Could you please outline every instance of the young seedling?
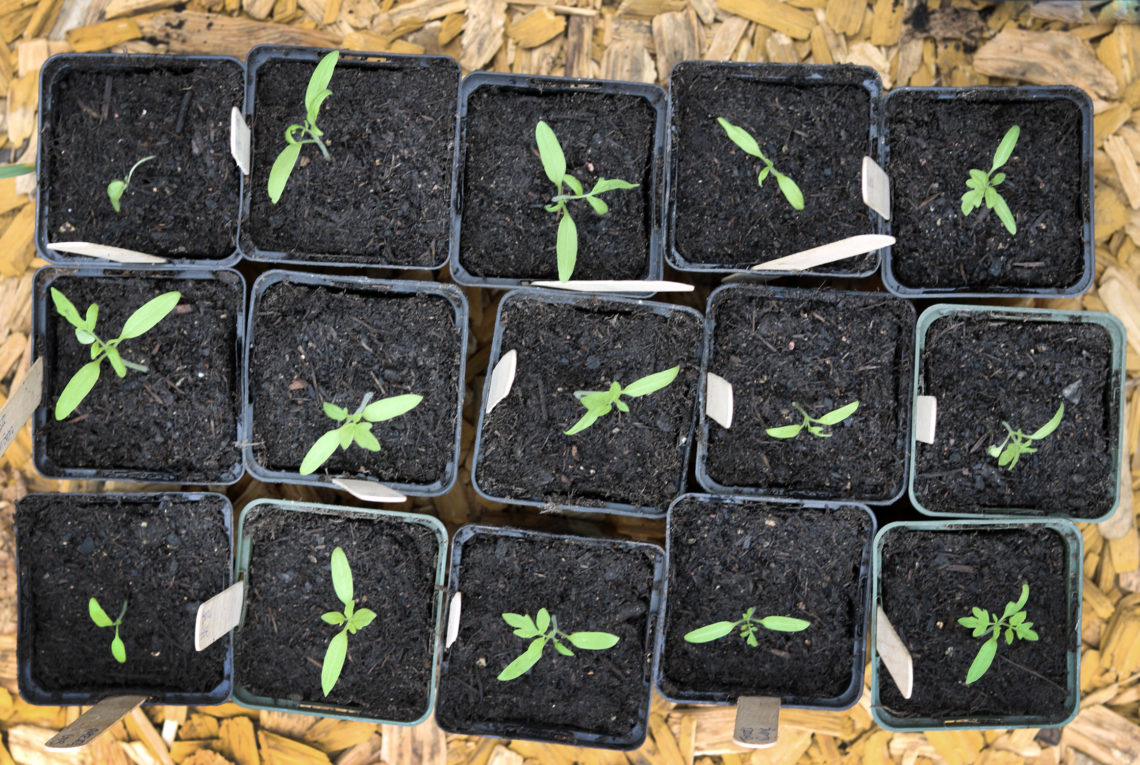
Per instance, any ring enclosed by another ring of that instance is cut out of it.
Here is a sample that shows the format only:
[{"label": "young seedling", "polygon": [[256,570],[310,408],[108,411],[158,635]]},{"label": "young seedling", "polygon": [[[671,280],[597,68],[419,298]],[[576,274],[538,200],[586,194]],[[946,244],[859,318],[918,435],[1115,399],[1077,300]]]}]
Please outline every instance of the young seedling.
[{"label": "young seedling", "polygon": [[637,398],[653,393],[666,387],[674,381],[679,372],[679,365],[674,367],[636,380],[624,388],[615,380],[607,391],[575,391],[574,395],[588,411],[569,430],[564,431],[564,435],[573,435],[589,427],[601,417],[607,414],[616,406],[620,412],[630,412],[628,404],[621,400],[622,396]]},{"label": "young seedling", "polygon": [[141,165],[154,159],[154,154],[141,159],[134,164],[123,179],[115,179],[108,184],[107,193],[113,208],[116,213],[120,213],[121,209],[121,199],[128,187],[134,171]]},{"label": "young seedling", "polygon": [[1006,176],[1004,172],[996,172],[1009,160],[1017,142],[1020,130],[1019,126],[1014,125],[1006,132],[995,153],[990,171],[986,173],[978,169],[969,170],[969,179],[965,182],[969,190],[961,198],[962,215],[967,216],[984,202],[988,208],[993,210],[1011,235],[1015,235],[1017,231],[1016,221],[1007,204],[996,188],[1005,180]]},{"label": "young seedling", "polygon": [[553,643],[556,651],[565,656],[574,656],[573,652],[565,643],[580,649],[591,650],[605,650],[614,646],[620,640],[619,636],[604,632],[584,632],[566,633],[559,630],[556,617],[552,616],[545,608],[540,608],[535,617],[512,613],[503,613],[502,617],[507,624],[514,629],[514,635],[526,639],[534,638],[525,651],[502,670],[497,679],[505,682],[515,679],[530,670],[541,659],[546,643]]},{"label": "young seedling", "polygon": [[[541,161],[546,175],[556,187],[556,194],[545,208],[550,213],[562,213],[557,232],[556,251],[559,281],[569,281],[575,268],[578,245],[577,228],[569,212],[567,202],[584,198],[598,215],[605,215],[610,208],[598,195],[612,190],[637,188],[636,184],[617,179],[606,179],[600,176],[591,190],[585,193],[582,183],[566,171],[566,160],[559,142],[553,131],[545,121],[539,121],[536,126],[535,135]],[[569,190],[564,192],[564,185]]]},{"label": "young seedling", "polygon": [[990,637],[980,648],[967,673],[966,684],[970,684],[981,678],[989,669],[996,654],[999,638],[1004,628],[1006,644],[1012,644],[1015,638],[1033,642],[1038,641],[1038,634],[1032,629],[1033,623],[1026,620],[1027,614],[1024,609],[1029,595],[1029,584],[1023,584],[1020,597],[1016,603],[1008,602],[1000,618],[996,615],[978,607],[972,607],[972,616],[958,618],[959,625],[973,630],[972,636],[976,638],[991,633]]},{"label": "young seedling", "polygon": [[346,450],[354,443],[367,450],[375,452],[380,450],[380,444],[371,431],[372,424],[394,418],[415,408],[423,399],[422,395],[406,394],[382,399],[370,404],[372,393],[367,393],[356,411],[351,414],[345,409],[328,402],[322,404],[325,415],[342,424],[318,438],[304,458],[299,471],[301,475],[309,475],[325,463],[338,447]]},{"label": "young seedling", "polygon": [[299,157],[303,145],[312,143],[318,147],[326,160],[332,159],[322,138],[325,133],[317,127],[316,122],[320,108],[324,101],[331,93],[328,86],[339,58],[339,51],[332,51],[321,59],[311,75],[304,98],[306,117],[303,124],[290,124],[285,131],[286,146],[274,161],[269,174],[268,183],[268,194],[273,204],[278,202]]},{"label": "young seedling", "polygon": [[775,169],[774,163],[761,152],[758,143],[748,131],[731,123],[722,117],[718,117],[717,121],[732,141],[747,154],[758,158],[766,165],[758,174],[758,185],[762,187],[764,182],[770,174],[775,177],[779,188],[787,201],[796,211],[804,210],[804,197],[798,185],[789,177]]},{"label": "young seedling", "polygon": [[111,645],[111,652],[116,661],[121,664],[126,662],[126,655],[125,646],[119,634],[119,628],[122,623],[128,604],[124,601],[118,618],[112,621],[98,602],[96,598],[91,597],[88,605],[90,619],[100,628],[114,628],[114,635]]},{"label": "young seedling", "polygon": [[861,402],[855,401],[827,413],[818,418],[813,418],[797,403],[793,401],[793,407],[802,414],[803,419],[802,423],[770,428],[766,429],[766,433],[771,437],[779,439],[789,439],[794,438],[804,429],[816,437],[828,438],[833,435],[827,428],[842,422],[852,415],[858,408]]},{"label": "young seedling", "polygon": [[321,619],[331,625],[341,627],[340,631],[330,640],[322,665],[321,680],[323,695],[327,697],[337,683],[347,655],[348,643],[348,636],[371,624],[376,617],[376,612],[366,608],[355,609],[352,574],[348,560],[342,548],[338,546],[332,552],[330,565],[333,587],[338,598],[344,605],[343,611],[330,611],[322,614]]},{"label": "young seedling", "polygon": [[691,643],[704,643],[716,640],[729,634],[738,627],[740,628],[740,637],[746,640],[747,644],[752,647],[757,647],[759,643],[756,635],[760,628],[782,632],[798,632],[807,628],[812,624],[808,621],[790,617],[778,616],[754,617],[755,607],[749,607],[742,615],[741,619],[734,621],[724,621],[716,622],[694,630],[684,635],[684,641]]},{"label": "young seedling", "polygon": [[1007,432],[1007,436],[1001,444],[988,446],[987,453],[992,457],[997,458],[999,467],[1005,467],[1010,471],[1017,464],[1022,454],[1034,454],[1038,449],[1031,447],[1034,442],[1042,440],[1050,435],[1059,427],[1064,415],[1064,403],[1062,402],[1053,417],[1043,426],[1031,434],[1026,435],[1020,429],[1014,430],[1006,421],[1001,422]]},{"label": "young seedling", "polygon": [[128,317],[118,337],[110,340],[103,340],[94,333],[98,312],[98,304],[89,305],[85,317],[81,317],[73,304],[57,289],[52,286],[50,293],[57,312],[75,328],[75,334],[79,344],[91,346],[90,354],[91,360],[77,371],[65,386],[56,403],[54,415],[56,420],[62,420],[69,416],[84,399],[98,381],[103,360],[108,360],[118,377],[125,377],[127,368],[144,373],[149,371],[146,366],[123,359],[118,349],[122,341],[138,337],[153,328],[175,308],[182,295],[175,291],[164,293],[146,303]]}]

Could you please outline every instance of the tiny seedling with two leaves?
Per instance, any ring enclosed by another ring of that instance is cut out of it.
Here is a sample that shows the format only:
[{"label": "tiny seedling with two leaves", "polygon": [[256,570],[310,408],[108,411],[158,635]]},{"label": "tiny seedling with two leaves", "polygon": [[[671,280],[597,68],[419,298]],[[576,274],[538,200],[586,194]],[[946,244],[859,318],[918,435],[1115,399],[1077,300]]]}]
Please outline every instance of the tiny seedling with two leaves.
[{"label": "tiny seedling with two leaves", "polygon": [[978,169],[971,169],[966,184],[969,190],[961,197],[961,209],[964,216],[968,216],[984,202],[989,209],[993,210],[1011,235],[1015,235],[1017,231],[1016,221],[1007,204],[996,188],[1006,179],[1006,173],[997,171],[1010,160],[1021,130],[1018,125],[1013,125],[1005,134],[994,155],[991,168],[988,173]]},{"label": "tiny seedling with two leaves", "polygon": [[751,607],[744,611],[740,620],[715,622],[688,632],[683,638],[686,642],[697,644],[710,642],[726,636],[739,627],[741,638],[745,640],[748,646],[755,647],[759,645],[757,634],[760,628],[774,631],[791,633],[803,631],[811,626],[811,622],[791,617],[777,616],[754,617],[755,607]]},{"label": "tiny seedling with two leaves", "polygon": [[123,621],[127,608],[128,602],[124,601],[117,619],[112,621],[95,597],[90,597],[88,605],[88,611],[91,619],[98,628],[114,628],[114,635],[111,645],[111,652],[116,661],[121,664],[126,662],[126,652],[124,643],[119,634],[119,629]]},{"label": "tiny seedling with two leaves", "polygon": [[75,328],[75,335],[80,344],[91,346],[90,355],[91,361],[80,368],[67,383],[56,403],[54,415],[56,420],[62,420],[69,416],[88,394],[98,381],[103,360],[108,360],[118,377],[125,377],[128,368],[143,373],[149,372],[148,367],[123,359],[117,347],[125,340],[136,338],[153,328],[175,308],[182,295],[175,291],[164,293],[144,304],[127,319],[118,338],[104,341],[94,333],[98,314],[98,304],[91,304],[82,318],[74,305],[56,288],[52,286],[50,293],[57,312]]},{"label": "tiny seedling with two leaves", "polygon": [[321,618],[325,623],[342,628],[330,641],[322,664],[321,680],[323,695],[327,696],[333,689],[338,680],[347,656],[348,644],[348,635],[353,635],[373,622],[377,615],[374,611],[366,608],[355,608],[353,581],[351,569],[347,557],[342,548],[338,546],[332,552],[330,564],[332,583],[337,597],[344,605],[341,611],[330,611],[322,614]]},{"label": "tiny seedling with two leaves", "polygon": [[806,429],[810,434],[820,438],[830,438],[833,434],[827,429],[842,422],[855,413],[861,403],[857,400],[844,406],[826,413],[818,418],[813,418],[797,403],[793,401],[793,407],[802,415],[803,419],[801,423],[769,428],[765,430],[768,436],[779,439],[793,439],[802,431]]},{"label": "tiny seedling with two leaves", "polygon": [[773,175],[781,192],[793,209],[800,211],[804,209],[805,205],[802,192],[796,183],[788,176],[778,171],[775,167],[773,162],[762,153],[756,140],[747,130],[731,123],[722,117],[718,117],[717,121],[733,143],[746,153],[761,160],[765,166],[758,174],[758,183],[761,187],[769,175]]},{"label": "tiny seedling with two leaves", "polygon": [[1006,643],[1011,644],[1017,639],[1033,642],[1038,641],[1038,635],[1032,628],[1033,622],[1026,621],[1027,613],[1024,609],[1030,593],[1028,584],[1023,584],[1020,597],[1016,602],[1008,602],[1000,617],[976,606],[972,608],[972,616],[959,618],[958,623],[962,626],[973,630],[972,636],[976,638],[990,633],[990,637],[984,642],[974,659],[967,673],[966,684],[970,684],[981,678],[989,669],[996,655],[999,639],[1004,629]]},{"label": "tiny seedling with two leaves", "polygon": [[138,160],[130,169],[124,178],[112,180],[108,185],[107,189],[107,193],[115,213],[121,213],[121,198],[128,188],[134,172],[139,166],[156,158],[153,154]]},{"label": "tiny seedling with two leaves", "polygon": [[1032,454],[1038,451],[1031,445],[1049,436],[1059,427],[1064,415],[1064,403],[1062,402],[1054,415],[1047,423],[1031,434],[1026,434],[1020,429],[1013,429],[1008,422],[1001,422],[1007,432],[1007,436],[1001,444],[988,446],[987,453],[992,457],[997,458],[999,467],[1005,467],[1010,471],[1017,464],[1022,454]]},{"label": "tiny seedling with two leaves", "polygon": [[628,404],[621,400],[622,396],[637,398],[651,394],[668,386],[675,380],[679,372],[679,365],[672,368],[643,377],[631,383],[623,388],[617,380],[613,382],[607,391],[576,391],[574,395],[588,411],[568,430],[564,431],[564,435],[573,435],[589,427],[601,417],[607,414],[615,407],[622,412],[630,412]]},{"label": "tiny seedling with two leaves", "polygon": [[286,146],[276,158],[270,170],[268,181],[268,194],[272,203],[277,203],[299,158],[301,150],[305,144],[315,144],[320,150],[326,160],[332,160],[323,139],[324,133],[316,123],[322,103],[333,93],[328,88],[339,57],[339,51],[333,51],[323,57],[314,70],[308,83],[304,99],[306,117],[303,124],[290,124],[285,131]]},{"label": "tiny seedling with two leaves", "polygon": [[422,402],[423,397],[416,394],[407,394],[390,397],[371,403],[372,394],[367,392],[357,410],[350,414],[346,409],[325,401],[322,406],[327,416],[342,425],[323,434],[310,448],[303,460],[299,471],[301,475],[308,475],[314,472],[329,459],[338,447],[346,450],[354,443],[364,449],[375,452],[382,448],[371,430],[373,424],[395,418],[413,409]]},{"label": "tiny seedling with two leaves", "polygon": [[544,120],[536,124],[535,135],[541,161],[547,177],[556,187],[556,194],[545,208],[549,213],[561,213],[556,240],[556,251],[559,281],[567,281],[571,278],[576,262],[578,247],[577,227],[570,214],[567,202],[584,198],[598,215],[605,215],[610,207],[599,196],[604,193],[613,190],[637,188],[636,184],[617,179],[607,179],[600,176],[591,190],[586,192],[582,183],[566,171],[567,163],[561,146],[551,127]]},{"label": "tiny seedling with two leaves", "polygon": [[559,654],[573,657],[574,653],[566,644],[585,650],[606,650],[619,643],[619,636],[604,632],[582,632],[566,633],[558,629],[557,618],[541,607],[535,617],[513,613],[503,613],[502,618],[514,630],[513,634],[524,639],[532,639],[526,650],[503,669],[496,679],[505,682],[515,679],[530,670],[541,658],[546,644],[552,643]]}]

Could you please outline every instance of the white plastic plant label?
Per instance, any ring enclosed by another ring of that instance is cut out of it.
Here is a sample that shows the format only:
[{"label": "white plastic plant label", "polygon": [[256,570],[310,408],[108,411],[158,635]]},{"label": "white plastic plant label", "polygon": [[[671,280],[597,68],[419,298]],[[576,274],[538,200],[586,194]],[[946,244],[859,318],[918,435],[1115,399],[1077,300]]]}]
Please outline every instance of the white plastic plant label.
[{"label": "white plastic plant label", "polygon": [[490,383],[485,404],[485,410],[488,414],[509,394],[515,378],[517,366],[517,352],[513,348],[502,355],[492,371]]},{"label": "white plastic plant label", "polygon": [[571,280],[565,281],[531,281],[531,286],[583,292],[644,293],[655,292],[690,292],[694,290],[694,285],[662,280]]},{"label": "white plastic plant label", "polygon": [[52,751],[62,751],[79,749],[91,742],[147,700],[146,696],[131,695],[133,696],[115,696],[104,698],[50,739],[44,745],[45,749]]},{"label": "white plastic plant label", "polygon": [[910,699],[913,689],[913,662],[908,650],[889,621],[881,605],[879,605],[876,614],[876,651],[904,698]]},{"label": "white plastic plant label", "polygon": [[445,650],[450,648],[458,637],[462,603],[462,596],[461,592],[456,592],[452,597],[449,607],[445,643]]},{"label": "white plastic plant label", "polygon": [[195,627],[195,651],[202,651],[235,628],[240,620],[244,598],[244,581],[240,580],[201,604],[197,612]]},{"label": "white plastic plant label", "polygon": [[864,156],[862,166],[862,195],[864,203],[885,220],[890,220],[890,180],[886,173],[872,158]]},{"label": "white plastic plant label", "polygon": [[765,748],[777,744],[780,703],[780,699],[775,697],[746,697],[739,697],[733,736],[734,743],[751,748]]},{"label": "white plastic plant label", "polygon": [[731,383],[718,375],[710,372],[706,377],[706,415],[726,429],[731,429],[734,405],[733,400],[733,389]]},{"label": "white plastic plant label", "polygon": [[244,120],[240,111],[237,107],[233,107],[231,112],[230,131],[230,147],[232,156],[243,175],[250,176],[250,154],[251,132]]},{"label": "white plastic plant label", "polygon": [[895,241],[895,237],[876,234],[865,234],[851,237],[752,266],[750,270],[757,271],[777,271],[796,272],[818,267],[836,261],[860,255],[892,245]]},{"label": "white plastic plant label", "polygon": [[937,399],[932,396],[921,395],[916,397],[915,416],[915,437],[917,441],[928,444],[933,444],[935,439],[937,414]]},{"label": "white plastic plant label", "polygon": [[164,258],[132,250],[86,242],[57,242],[47,245],[50,250],[101,259],[119,263],[132,264],[159,264],[169,262]]},{"label": "white plastic plant label", "polygon": [[358,499],[366,501],[382,503],[395,503],[402,502],[407,499],[405,495],[381,483],[357,479],[338,478],[333,480],[334,484],[348,492]]},{"label": "white plastic plant label", "polygon": [[39,358],[32,366],[21,382],[10,395],[0,410],[0,456],[4,453],[14,440],[21,429],[32,415],[41,402],[43,383],[43,359]]}]

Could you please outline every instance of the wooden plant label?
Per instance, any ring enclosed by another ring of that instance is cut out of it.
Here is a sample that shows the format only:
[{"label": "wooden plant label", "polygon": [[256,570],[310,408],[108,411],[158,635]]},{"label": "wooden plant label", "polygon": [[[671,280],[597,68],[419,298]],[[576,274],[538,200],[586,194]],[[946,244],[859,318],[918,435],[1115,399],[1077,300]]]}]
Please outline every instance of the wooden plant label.
[{"label": "wooden plant label", "polygon": [[706,415],[726,429],[730,429],[732,422],[734,405],[733,400],[733,389],[731,383],[718,375],[709,372],[706,377]]},{"label": "wooden plant label", "polygon": [[862,194],[864,203],[886,220],[890,220],[890,180],[884,170],[871,158],[864,156],[862,166]]},{"label": "wooden plant label", "polygon": [[908,650],[889,621],[881,605],[876,610],[876,651],[904,698],[910,699],[913,689],[913,667],[912,658]]},{"label": "wooden plant label", "polygon": [[230,129],[230,148],[232,156],[242,173],[246,176],[250,175],[250,154],[251,132],[237,107],[233,107],[231,112]]},{"label": "wooden plant label", "polygon": [[764,748],[777,744],[780,701],[777,697],[746,697],[739,697],[732,741],[738,745],[753,748]]},{"label": "wooden plant label", "polygon": [[105,698],[89,709],[73,722],[47,741],[43,746],[50,751],[61,751],[79,749],[92,741],[147,700],[147,696],[114,696]]},{"label": "wooden plant label", "polygon": [[502,355],[492,371],[485,406],[486,413],[490,413],[510,392],[516,374],[517,362],[517,352],[512,349]]},{"label": "wooden plant label", "polygon": [[757,271],[779,271],[798,272],[836,261],[864,254],[891,245],[895,242],[895,237],[876,234],[865,234],[847,238],[752,266],[750,270]]},{"label": "wooden plant label", "polygon": [[195,651],[202,651],[235,628],[240,620],[244,598],[244,579],[239,581],[201,604],[197,612],[195,627]]},{"label": "wooden plant label", "polygon": [[132,250],[86,242],[57,242],[49,244],[48,248],[56,251],[97,258],[119,263],[132,264],[157,264],[168,263],[168,259]]},{"label": "wooden plant label", "polygon": [[32,415],[41,402],[43,385],[43,359],[39,357],[21,382],[10,395],[0,410],[0,456],[4,453],[14,440],[21,429]]},{"label": "wooden plant label", "polygon": [[659,280],[572,280],[563,282],[554,280],[552,281],[538,281],[530,282],[531,286],[586,292],[646,293],[651,292],[691,292],[695,287],[691,284]]},{"label": "wooden plant label", "polygon": [[405,495],[381,483],[357,479],[338,478],[333,480],[334,484],[348,492],[358,499],[366,501],[382,503],[395,503],[402,502],[407,499]]},{"label": "wooden plant label", "polygon": [[446,632],[445,645],[445,650],[451,647],[458,637],[462,603],[462,597],[461,592],[456,592],[452,597],[449,607]]},{"label": "wooden plant label", "polygon": [[915,437],[917,441],[928,444],[933,444],[935,439],[937,412],[937,402],[936,397],[921,395],[916,397],[915,416]]}]

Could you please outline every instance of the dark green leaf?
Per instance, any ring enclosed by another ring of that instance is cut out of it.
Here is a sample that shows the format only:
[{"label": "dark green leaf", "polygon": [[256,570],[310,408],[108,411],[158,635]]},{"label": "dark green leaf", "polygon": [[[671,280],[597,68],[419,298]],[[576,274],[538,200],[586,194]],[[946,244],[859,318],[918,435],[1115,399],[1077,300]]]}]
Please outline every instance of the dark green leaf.
[{"label": "dark green leaf", "polygon": [[10,178],[32,173],[36,171],[36,164],[21,163],[23,164],[12,164],[0,166],[0,179],[6,178]]}]

